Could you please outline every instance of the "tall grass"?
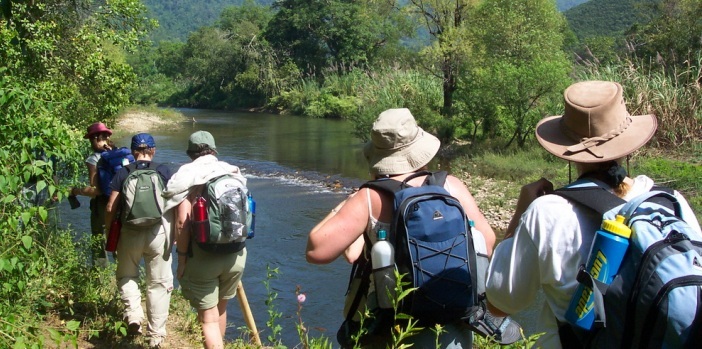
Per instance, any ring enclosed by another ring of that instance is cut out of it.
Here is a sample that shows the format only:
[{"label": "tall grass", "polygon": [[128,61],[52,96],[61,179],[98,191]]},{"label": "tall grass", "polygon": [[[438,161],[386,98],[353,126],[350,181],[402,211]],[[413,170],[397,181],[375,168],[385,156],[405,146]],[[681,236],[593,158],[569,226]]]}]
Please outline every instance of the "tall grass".
[{"label": "tall grass", "polygon": [[698,56],[697,61],[682,68],[670,67],[653,62],[645,62],[638,60],[622,59],[618,62],[606,66],[590,65],[579,71],[577,80],[609,80],[621,83],[624,88],[629,111],[632,115],[655,114],[658,120],[658,129],[654,143],[660,147],[683,147],[688,149],[698,143],[702,138],[702,93],[700,86],[702,79],[702,56]]},{"label": "tall grass", "polygon": [[387,109],[403,107],[410,109],[420,125],[430,129],[436,129],[442,120],[439,114],[442,98],[442,87],[441,80],[416,70],[401,69],[397,67],[384,67],[372,71],[359,69],[353,69],[343,74],[338,74],[336,69],[330,69],[326,75],[302,80],[292,88],[271,99],[268,108],[288,111],[296,114],[314,117],[339,118],[348,120],[354,124],[355,135],[365,141],[370,133],[370,126],[379,113]]}]

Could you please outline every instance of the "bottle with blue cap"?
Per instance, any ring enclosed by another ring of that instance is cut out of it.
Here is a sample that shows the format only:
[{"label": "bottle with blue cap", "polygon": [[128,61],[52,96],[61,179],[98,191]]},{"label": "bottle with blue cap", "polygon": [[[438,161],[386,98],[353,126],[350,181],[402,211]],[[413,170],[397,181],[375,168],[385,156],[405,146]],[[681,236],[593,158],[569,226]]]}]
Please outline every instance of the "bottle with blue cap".
[{"label": "bottle with blue cap", "polygon": [[[607,284],[612,282],[617,273],[628,248],[631,229],[624,222],[626,217],[617,215],[615,220],[603,220],[601,229],[596,232],[585,269],[594,279]],[[574,294],[565,315],[567,321],[576,326],[587,330],[591,329],[595,320],[594,297],[592,289],[581,283]]]},{"label": "bottle with blue cap", "polygon": [[391,243],[387,239],[387,232],[382,229],[377,232],[378,241],[373,244],[371,251],[371,259],[376,295],[379,307],[383,309],[389,309],[393,308],[393,300],[395,293],[395,288],[396,282],[395,278],[394,249]]}]

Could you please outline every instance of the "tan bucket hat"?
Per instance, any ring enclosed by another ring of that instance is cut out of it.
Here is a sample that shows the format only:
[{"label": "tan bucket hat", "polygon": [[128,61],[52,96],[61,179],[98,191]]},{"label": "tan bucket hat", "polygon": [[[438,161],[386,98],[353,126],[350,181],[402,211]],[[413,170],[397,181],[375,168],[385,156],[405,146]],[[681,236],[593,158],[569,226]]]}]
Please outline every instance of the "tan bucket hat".
[{"label": "tan bucket hat", "polygon": [[395,175],[413,172],[428,164],[436,154],[440,146],[440,141],[436,137],[419,127],[409,109],[403,108],[385,110],[381,113],[374,123],[371,132],[371,141],[364,146],[364,154],[369,163],[371,173],[375,175]]},{"label": "tan bucket hat", "polygon": [[632,116],[628,113],[623,97],[623,90],[621,84],[605,81],[586,81],[573,84],[564,91],[565,111],[563,115],[545,117],[536,126],[536,138],[545,149],[559,158],[582,163],[597,163],[621,158],[635,151],[651,139],[657,127],[657,119],[653,114]]}]

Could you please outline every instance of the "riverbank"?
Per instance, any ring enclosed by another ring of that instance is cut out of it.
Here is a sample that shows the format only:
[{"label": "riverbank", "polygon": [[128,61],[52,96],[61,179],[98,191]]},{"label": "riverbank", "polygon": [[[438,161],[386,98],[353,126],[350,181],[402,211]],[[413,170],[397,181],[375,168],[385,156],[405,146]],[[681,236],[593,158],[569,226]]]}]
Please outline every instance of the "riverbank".
[{"label": "riverbank", "polygon": [[[513,209],[516,204],[516,197],[513,190],[505,190],[511,184],[506,181],[494,180],[489,178],[472,175],[465,171],[453,171],[452,174],[462,180],[470,190],[482,211],[498,235],[507,228]],[[153,130],[166,128],[170,129],[181,128],[192,121],[177,111],[171,109],[149,108],[133,107],[127,109],[117,117],[115,132],[119,134],[132,134],[140,132],[149,132]],[[329,187],[337,188],[343,183],[327,183]]]},{"label": "riverbank", "polygon": [[187,119],[183,114],[175,110],[151,107],[129,107],[118,115],[114,129],[117,134],[134,134],[140,132],[150,132],[158,128],[179,129],[188,123],[193,121]]}]

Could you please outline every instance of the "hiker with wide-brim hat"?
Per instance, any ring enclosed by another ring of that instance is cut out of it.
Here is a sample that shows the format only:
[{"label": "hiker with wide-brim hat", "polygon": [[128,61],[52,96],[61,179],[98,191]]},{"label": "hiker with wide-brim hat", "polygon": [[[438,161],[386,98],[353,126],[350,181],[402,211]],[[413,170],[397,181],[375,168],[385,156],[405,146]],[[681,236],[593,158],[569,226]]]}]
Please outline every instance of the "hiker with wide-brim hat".
[{"label": "hiker with wide-brim hat", "polygon": [[[314,264],[329,264],[343,255],[351,264],[358,259],[364,248],[364,236],[374,243],[377,239],[377,232],[382,229],[389,231],[394,209],[393,197],[387,193],[371,188],[364,187],[350,196],[335,207],[309,233],[306,254],[307,261]],[[440,148],[440,142],[436,137],[420,127],[409,109],[404,108],[388,109],[380,114],[373,124],[369,142],[363,147],[363,153],[368,162],[370,179],[386,178],[401,181],[419,171],[426,170]],[[458,199],[469,217],[475,221],[475,225],[483,234],[475,239],[484,237],[490,254],[495,240],[494,232],[480,210],[468,189],[458,178],[448,175],[445,186],[451,194]],[[468,348],[472,346],[472,334],[466,324],[462,322],[446,324],[443,328],[444,332],[438,338],[439,347]],[[419,348],[436,347],[436,334],[428,327],[402,342]],[[391,337],[378,334],[368,343],[364,342],[363,347],[371,346],[384,347],[392,344]],[[409,181],[409,186],[420,186],[427,176],[423,175]],[[343,340],[354,333],[342,334],[343,326],[337,335],[337,339],[343,347]],[[365,297],[369,308],[376,308],[375,297]],[[346,316],[356,312],[349,308],[353,296],[347,298]],[[374,292],[372,285],[367,294]],[[366,303],[359,306],[364,309]]]},{"label": "hiker with wide-brim hat", "polygon": [[113,131],[101,122],[96,122],[87,127],[83,138],[89,140],[92,151],[85,161],[88,172],[88,185],[73,187],[69,193],[70,197],[83,196],[90,197],[90,223],[93,240],[91,249],[92,251],[92,261],[94,265],[107,266],[107,256],[101,245],[102,237],[104,230],[105,208],[109,198],[101,192],[99,183],[98,166],[102,152],[112,149],[114,145],[110,139]]},{"label": "hiker with wide-brim hat", "polygon": [[[585,264],[595,231],[599,228],[601,217],[597,217],[586,207],[572,203],[560,195],[550,195],[553,191],[553,184],[544,178],[522,187],[515,212],[506,233],[506,238],[495,248],[487,279],[487,296],[492,312],[503,315],[519,313],[534,303],[537,294],[543,292],[545,299],[537,325],[532,334],[544,332],[536,345],[543,348],[562,348],[558,322],[565,323],[565,312],[578,284],[576,277],[580,265]],[[573,84],[564,91],[565,112],[561,115],[546,117],[538,123],[535,132],[537,140],[548,152],[573,164],[578,173],[578,181],[591,182],[627,201],[651,190],[654,184],[652,179],[644,175],[629,177],[626,168],[622,167],[622,161],[650,140],[656,131],[657,122],[654,115],[630,115],[626,108],[622,87],[619,83],[604,81],[585,81]],[[675,195],[683,206],[684,217],[689,217],[689,224],[699,230],[699,224],[683,196],[675,190]]]}]

